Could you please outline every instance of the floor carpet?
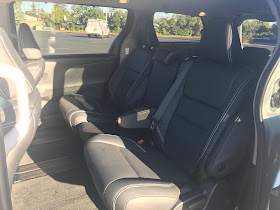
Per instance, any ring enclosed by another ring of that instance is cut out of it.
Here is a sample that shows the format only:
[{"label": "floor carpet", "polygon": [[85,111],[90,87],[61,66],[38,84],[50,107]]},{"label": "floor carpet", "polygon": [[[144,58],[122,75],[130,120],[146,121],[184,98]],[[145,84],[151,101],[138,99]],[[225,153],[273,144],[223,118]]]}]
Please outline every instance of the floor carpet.
[{"label": "floor carpet", "polygon": [[105,209],[101,199],[98,194],[85,164],[83,157],[83,146],[78,136],[74,134],[68,127],[61,127],[48,129],[38,130],[36,135],[33,141],[21,162],[15,177],[15,182],[12,188],[12,197],[13,209],[17,210],[34,209]]}]

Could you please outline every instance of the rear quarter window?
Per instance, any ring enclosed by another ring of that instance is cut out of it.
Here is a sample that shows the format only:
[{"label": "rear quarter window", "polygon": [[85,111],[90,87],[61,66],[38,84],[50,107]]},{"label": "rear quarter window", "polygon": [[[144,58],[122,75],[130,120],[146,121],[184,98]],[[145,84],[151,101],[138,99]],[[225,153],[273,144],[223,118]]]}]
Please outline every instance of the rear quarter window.
[{"label": "rear quarter window", "polygon": [[200,17],[192,17],[188,15],[169,13],[158,12],[154,14],[154,25],[157,36],[160,42],[199,42],[200,40],[201,35],[201,31],[203,28],[203,24]]},{"label": "rear quarter window", "polygon": [[272,52],[274,49],[276,45],[278,37],[278,33],[277,26],[276,22],[266,22],[255,19],[248,19],[250,20],[245,20],[242,24],[242,38],[243,46],[246,47],[251,47],[266,48],[270,50]]}]

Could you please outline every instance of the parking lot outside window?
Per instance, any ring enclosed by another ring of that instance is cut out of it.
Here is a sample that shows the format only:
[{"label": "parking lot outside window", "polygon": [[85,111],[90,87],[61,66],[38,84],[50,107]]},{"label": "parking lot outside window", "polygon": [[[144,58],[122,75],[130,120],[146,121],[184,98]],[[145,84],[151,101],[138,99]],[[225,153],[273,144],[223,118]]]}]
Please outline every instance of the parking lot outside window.
[{"label": "parking lot outside window", "polygon": [[17,30],[21,23],[25,23],[29,25],[40,48],[44,55],[49,54],[107,54],[112,43],[125,26],[127,18],[127,10],[117,8],[99,7],[80,5],[37,2],[26,2],[18,1],[14,3],[15,23]]},{"label": "parking lot outside window", "polygon": [[254,19],[248,19],[250,20],[245,20],[242,24],[242,37],[243,47],[253,47],[264,48],[268,49],[272,52],[274,49],[277,42],[277,36],[278,38],[277,30],[277,26],[276,22],[265,22],[260,20]]}]

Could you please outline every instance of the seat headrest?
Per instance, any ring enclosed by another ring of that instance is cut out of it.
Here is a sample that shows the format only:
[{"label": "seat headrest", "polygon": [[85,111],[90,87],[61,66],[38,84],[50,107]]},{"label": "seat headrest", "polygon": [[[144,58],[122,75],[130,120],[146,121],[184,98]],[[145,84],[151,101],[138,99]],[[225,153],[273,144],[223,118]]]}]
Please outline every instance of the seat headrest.
[{"label": "seat headrest", "polygon": [[[14,67],[22,71],[25,77],[26,83],[27,93],[32,93],[34,89],[35,85],[34,80],[32,75],[25,65],[15,49],[8,36],[6,32],[3,28],[0,27],[0,62],[3,64],[10,65],[8,66]],[[16,91],[14,87],[13,81],[6,79],[0,77],[0,96],[4,98],[9,99],[16,98]]]},{"label": "seat headrest", "polygon": [[146,19],[146,20],[141,21],[140,24],[137,25],[136,32],[136,38],[139,46],[155,47],[159,45],[159,43],[153,24],[153,20]]},{"label": "seat headrest", "polygon": [[158,50],[157,50],[155,54],[153,60],[159,63],[160,63],[168,65],[174,63],[172,62],[183,60],[183,55],[177,52],[173,52],[169,50],[166,50],[160,49]]},{"label": "seat headrest", "polygon": [[233,29],[232,22],[229,18],[215,18],[208,20],[203,29],[200,44],[200,50],[201,50],[200,54],[202,58],[206,58],[212,60],[222,63],[233,63],[237,61],[239,56],[241,52],[241,45],[237,29]]},{"label": "seat headrest", "polygon": [[34,60],[41,59],[42,57],[41,50],[38,45],[29,26],[27,24],[23,23],[21,24],[20,25],[18,31],[18,40],[19,52],[21,57],[30,60]]}]

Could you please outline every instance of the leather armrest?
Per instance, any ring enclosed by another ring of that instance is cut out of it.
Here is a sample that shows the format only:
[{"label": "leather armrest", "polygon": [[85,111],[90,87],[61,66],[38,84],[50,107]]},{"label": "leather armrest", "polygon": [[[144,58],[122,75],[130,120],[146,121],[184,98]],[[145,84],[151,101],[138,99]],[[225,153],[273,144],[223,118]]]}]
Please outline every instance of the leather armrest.
[{"label": "leather armrest", "polygon": [[118,124],[123,128],[149,128],[149,127],[151,123],[151,118],[154,114],[156,110],[155,108],[149,109],[150,108],[141,107],[143,108],[136,109],[128,112],[118,117]]}]

